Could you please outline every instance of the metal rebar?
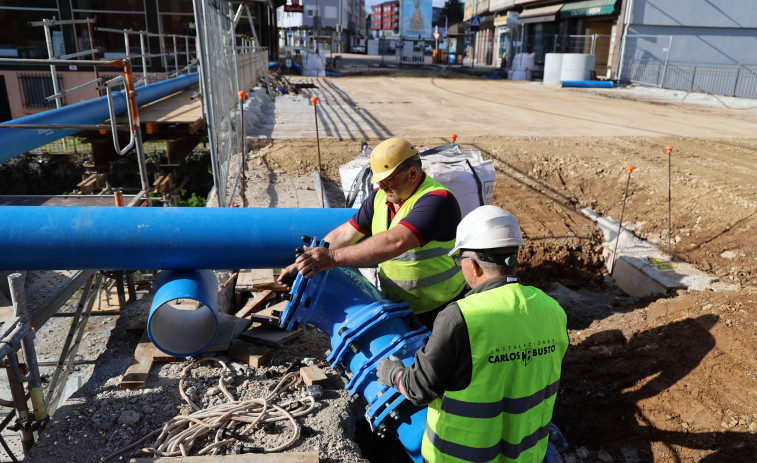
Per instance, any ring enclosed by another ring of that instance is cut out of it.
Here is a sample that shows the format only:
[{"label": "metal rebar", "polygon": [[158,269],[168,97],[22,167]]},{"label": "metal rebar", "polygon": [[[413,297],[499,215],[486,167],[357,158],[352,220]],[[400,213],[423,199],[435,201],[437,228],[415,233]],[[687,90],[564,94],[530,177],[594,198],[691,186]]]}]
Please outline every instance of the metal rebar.
[{"label": "metal rebar", "polygon": [[[93,34],[95,20],[91,18],[87,18],[92,20],[87,23],[89,39],[91,49],[95,50],[95,46]],[[94,75],[96,80],[102,81],[99,76],[99,72],[97,66],[93,67]],[[93,50],[92,55],[92,60],[97,60],[97,54]],[[103,96],[103,90],[98,87],[97,90],[99,96]]]},{"label": "metal rebar", "polygon": [[[21,347],[28,372],[27,377],[23,380],[28,381],[29,391],[33,408],[35,421],[41,421],[47,418],[47,410],[44,399],[41,386],[41,381],[34,342],[35,336],[35,332],[30,328],[21,340]],[[11,290],[11,296],[15,311],[15,315],[18,317],[20,326],[25,327],[30,327],[30,319],[24,291],[24,278],[22,274],[18,273],[13,273],[8,278]],[[10,357],[15,361],[15,356]]]},{"label": "metal rebar", "polygon": [[612,275],[615,268],[615,264],[617,260],[617,252],[618,244],[620,240],[620,236],[626,203],[631,174],[634,168],[635,167],[629,166],[627,168],[628,175],[625,189],[623,202],[620,220],[618,224],[618,230],[616,234],[616,241],[613,252],[611,269],[610,270],[610,275]]},{"label": "metal rebar", "polygon": [[41,59],[19,58],[0,58],[0,64],[13,64],[36,65],[82,65],[105,66],[116,66],[122,61],[110,59],[104,60],[74,60],[52,59]]},{"label": "metal rebar", "polygon": [[[73,320],[66,342],[65,350],[62,353],[61,358],[56,369],[56,385],[51,380],[51,385],[48,391],[47,402],[51,416],[57,408],[57,402],[59,401],[74,362],[76,353],[85,330],[87,322],[96,298],[98,291],[93,291],[89,290],[86,305],[83,311],[82,319],[77,320]],[[98,272],[93,283],[92,287],[99,287],[102,283],[102,275]],[[61,372],[62,361],[65,357],[65,363]],[[58,384],[63,385],[60,387],[52,388]]]},{"label": "metal rebar", "polygon": [[93,84],[102,82],[102,78],[98,78],[88,82],[66,90],[60,92],[49,96],[45,98],[48,101],[62,97],[64,95],[80,89]]},{"label": "metal rebar", "polygon": [[49,20],[46,19],[42,21],[33,21],[26,23],[30,26],[47,26],[66,25],[87,24],[91,24],[97,21],[93,18],[85,18],[87,19],[65,20],[59,20],[55,19]]},{"label": "metal rebar", "polygon": [[317,112],[317,107],[318,97],[312,97],[311,100],[314,108],[315,124],[316,133],[317,149],[318,171],[321,187],[321,207],[324,208],[325,207],[324,194],[324,190],[322,176],[321,161],[321,157],[319,139],[318,121]]},{"label": "metal rebar", "polygon": [[[7,354],[11,365],[8,369],[8,379],[15,408],[22,424],[28,423],[29,419],[28,407],[22,382],[24,379],[18,371],[17,355],[13,343],[11,352]],[[15,315],[18,319],[18,328],[30,327],[30,323],[24,290],[24,276],[20,273],[14,273],[8,276],[11,299],[14,309]],[[33,332],[29,330],[21,339],[22,347],[27,364],[31,366],[29,375],[31,379],[36,369],[36,387],[39,387],[39,373],[36,362],[36,356],[33,343]],[[27,454],[34,442],[34,435],[29,427],[25,426],[22,429],[22,446]],[[31,351],[27,350],[28,344],[31,344]]]},{"label": "metal rebar", "polygon": [[671,155],[673,148],[672,146],[668,145],[666,149],[668,153],[668,169],[669,185],[668,192],[668,253],[672,255],[671,252],[671,237],[672,233],[671,222],[671,198],[672,200],[671,192],[672,188],[671,183],[672,178],[671,169]]}]

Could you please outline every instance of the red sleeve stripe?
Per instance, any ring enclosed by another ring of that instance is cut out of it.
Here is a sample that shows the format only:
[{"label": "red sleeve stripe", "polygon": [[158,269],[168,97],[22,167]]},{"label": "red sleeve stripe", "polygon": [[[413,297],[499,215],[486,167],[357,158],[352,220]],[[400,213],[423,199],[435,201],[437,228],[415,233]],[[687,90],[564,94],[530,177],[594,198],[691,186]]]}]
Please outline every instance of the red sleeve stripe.
[{"label": "red sleeve stripe", "polygon": [[421,234],[414,226],[409,223],[404,221],[400,221],[399,224],[403,225],[411,231],[416,237],[419,241],[421,246],[425,246],[427,242]]},{"label": "red sleeve stripe", "polygon": [[370,232],[368,231],[363,230],[353,219],[350,219],[349,222],[356,230],[364,235],[370,235]]},{"label": "red sleeve stripe", "polygon": [[436,195],[441,196],[446,198],[448,195],[448,191],[446,190],[433,190],[435,191],[430,191],[428,194]]}]

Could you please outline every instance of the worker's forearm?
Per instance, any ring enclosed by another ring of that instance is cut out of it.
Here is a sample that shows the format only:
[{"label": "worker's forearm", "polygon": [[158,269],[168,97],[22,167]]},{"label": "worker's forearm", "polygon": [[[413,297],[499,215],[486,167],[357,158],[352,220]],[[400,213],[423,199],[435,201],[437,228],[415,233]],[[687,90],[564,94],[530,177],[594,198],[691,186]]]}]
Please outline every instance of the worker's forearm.
[{"label": "worker's forearm", "polygon": [[382,232],[363,241],[354,245],[339,248],[334,250],[332,254],[334,260],[337,266],[356,267],[364,267],[376,265],[391,259],[405,251],[401,242],[397,241],[389,232]]},{"label": "worker's forearm", "polygon": [[329,243],[330,249],[336,249],[351,245],[359,241],[364,235],[356,230],[348,221],[328,233],[323,239]]}]

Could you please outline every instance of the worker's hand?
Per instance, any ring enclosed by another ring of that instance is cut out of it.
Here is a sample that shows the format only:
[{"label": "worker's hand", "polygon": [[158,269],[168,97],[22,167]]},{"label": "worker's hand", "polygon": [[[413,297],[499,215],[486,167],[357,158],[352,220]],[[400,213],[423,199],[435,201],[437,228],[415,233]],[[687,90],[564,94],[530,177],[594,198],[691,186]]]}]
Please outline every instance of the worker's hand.
[{"label": "worker's hand", "polygon": [[300,274],[306,278],[310,278],[319,272],[328,270],[337,266],[333,258],[332,251],[324,247],[309,247],[305,246],[302,248],[306,251],[296,259],[295,263]]},{"label": "worker's hand", "polygon": [[297,274],[297,263],[294,263],[283,269],[281,273],[277,279],[278,283],[282,284],[291,290],[291,286],[292,287]]},{"label": "worker's hand", "polygon": [[378,383],[388,386],[396,387],[397,379],[399,375],[405,368],[401,360],[393,355],[388,358],[382,358],[377,369]]}]

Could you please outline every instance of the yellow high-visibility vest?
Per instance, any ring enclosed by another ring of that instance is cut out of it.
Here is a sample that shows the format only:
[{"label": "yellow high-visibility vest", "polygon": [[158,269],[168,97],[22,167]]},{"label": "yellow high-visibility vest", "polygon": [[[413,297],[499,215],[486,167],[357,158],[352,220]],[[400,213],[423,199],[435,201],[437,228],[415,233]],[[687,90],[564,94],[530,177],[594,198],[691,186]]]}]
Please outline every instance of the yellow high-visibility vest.
[{"label": "yellow high-visibility vest", "polygon": [[426,429],[422,443],[422,456],[429,462],[499,462],[540,463],[545,457],[554,404],[561,372],[561,363],[569,343],[565,312],[555,300],[536,288],[519,284],[508,284],[457,300],[468,330],[472,357],[472,376],[470,385],[461,391],[447,391],[428,405]]},{"label": "yellow high-visibility vest", "polygon": [[[421,314],[444,304],[460,293],[466,283],[459,267],[455,266],[454,262],[447,254],[454,248],[454,239],[449,241],[431,241],[422,246],[414,248],[390,260],[378,265],[379,280],[383,294],[389,299],[397,302],[406,301],[416,314]],[[379,233],[395,227],[402,219],[408,215],[419,198],[430,191],[445,190],[451,195],[451,191],[427,175],[423,182],[412,196],[405,201],[389,224],[389,209],[386,204],[387,196],[383,190],[378,190],[374,200],[374,212],[371,227],[371,231],[374,236]]]}]

